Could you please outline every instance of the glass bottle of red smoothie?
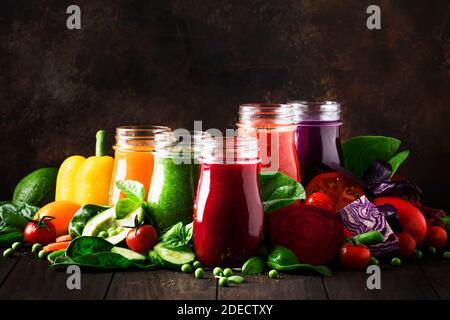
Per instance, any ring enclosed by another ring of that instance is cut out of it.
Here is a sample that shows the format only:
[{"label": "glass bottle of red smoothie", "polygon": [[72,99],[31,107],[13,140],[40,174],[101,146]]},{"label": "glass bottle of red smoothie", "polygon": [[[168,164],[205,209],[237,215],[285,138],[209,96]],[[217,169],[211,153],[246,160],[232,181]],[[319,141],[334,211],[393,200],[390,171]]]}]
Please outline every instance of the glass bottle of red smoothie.
[{"label": "glass bottle of red smoothie", "polygon": [[324,164],[333,162],[339,165],[342,163],[342,158],[340,136],[340,127],[342,124],[340,117],[341,108],[339,102],[329,101],[315,102],[294,101],[287,103],[294,107],[295,119],[297,123],[296,136],[296,145],[298,157],[302,171],[302,181],[305,185],[316,175],[322,172],[332,170]]},{"label": "glass bottle of red smoothie", "polygon": [[263,239],[263,221],[264,215],[259,186],[259,173],[258,142],[256,138],[242,137],[237,137],[221,138],[208,138],[203,141],[201,155],[199,159],[201,167],[200,176],[194,208],[194,246],[197,259],[207,266],[239,267],[247,259],[257,254]]},{"label": "glass bottle of red smoothie", "polygon": [[259,144],[259,155],[261,162],[261,170],[264,172],[270,172],[279,171],[300,182],[300,168],[297,156],[295,144],[295,135],[296,125],[294,119],[294,110],[292,106],[285,104],[242,104],[239,109],[238,136],[244,136],[257,137]]}]

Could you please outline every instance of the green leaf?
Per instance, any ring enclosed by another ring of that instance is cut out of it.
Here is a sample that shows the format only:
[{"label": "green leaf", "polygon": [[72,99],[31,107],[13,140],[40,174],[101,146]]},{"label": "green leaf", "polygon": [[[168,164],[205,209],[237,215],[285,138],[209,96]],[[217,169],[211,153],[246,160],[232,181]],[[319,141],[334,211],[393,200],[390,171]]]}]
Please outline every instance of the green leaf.
[{"label": "green leaf", "polygon": [[87,223],[91,218],[108,209],[108,206],[104,206],[92,205],[89,204],[82,207],[78,210],[70,221],[68,230],[70,235],[73,239],[82,235],[82,232]]},{"label": "green leaf", "polygon": [[160,242],[162,242],[166,248],[173,249],[184,246],[188,245],[192,238],[193,234],[193,227],[192,223],[188,224],[184,227],[182,222],[179,222],[171,227],[160,236]]},{"label": "green leaf", "polygon": [[243,264],[242,269],[242,274],[247,275],[256,275],[261,274],[264,270],[264,263],[261,257],[257,256],[256,256],[249,259]]},{"label": "green leaf", "polygon": [[100,252],[110,252],[114,245],[104,239],[99,237],[87,236],[83,236],[73,239],[70,244],[66,250],[66,256],[72,259],[82,256]]},{"label": "green leaf", "polygon": [[137,181],[133,180],[120,180],[116,182],[116,184],[117,188],[123,193],[124,193],[126,197],[135,201],[136,202],[140,202],[144,201],[146,192],[144,187],[143,184]]},{"label": "green leaf", "polygon": [[298,200],[305,199],[306,197],[305,191],[302,185],[293,179],[279,172],[269,172],[265,173],[260,173],[260,181],[263,204],[265,213],[268,213],[291,204]]},{"label": "green leaf", "polygon": [[392,168],[392,175],[395,173],[400,166],[406,159],[409,155],[410,151],[409,150],[405,150],[397,154],[388,161]]},{"label": "green leaf", "polygon": [[34,206],[31,206],[25,203],[14,204],[6,202],[0,205],[0,225],[5,226],[10,226],[16,228],[18,228],[23,230],[28,221],[27,219],[32,219],[39,208]]},{"label": "green leaf", "polygon": [[144,202],[139,200],[135,202],[135,199],[127,198],[121,198],[117,203],[115,208],[116,214],[117,219],[121,219],[125,217],[136,210],[141,206],[145,203]]},{"label": "green leaf", "polygon": [[[401,141],[395,138],[383,136],[359,136],[348,139],[343,145],[342,143],[342,150],[344,161],[344,167],[357,176],[362,176],[369,166],[374,160],[381,160],[388,161],[395,156],[398,149],[400,147]],[[400,165],[407,156],[407,154],[402,154],[399,158],[393,161],[399,165]]]}]

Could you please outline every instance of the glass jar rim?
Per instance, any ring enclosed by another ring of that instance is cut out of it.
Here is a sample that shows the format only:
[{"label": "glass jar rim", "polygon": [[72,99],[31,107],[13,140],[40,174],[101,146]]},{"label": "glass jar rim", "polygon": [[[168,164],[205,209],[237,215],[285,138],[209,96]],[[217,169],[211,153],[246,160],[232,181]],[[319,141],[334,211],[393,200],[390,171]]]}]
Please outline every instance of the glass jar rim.
[{"label": "glass jar rim", "polygon": [[[127,150],[131,150],[137,146],[143,147],[147,146],[149,147],[154,145],[154,138],[157,133],[166,132],[170,132],[171,130],[169,127],[156,125],[132,125],[128,126],[120,126],[116,128],[116,143],[113,148],[116,149]],[[134,141],[134,146],[129,144]]]},{"label": "glass jar rim", "polygon": [[295,119],[297,123],[304,121],[340,121],[341,104],[336,101],[327,100],[321,101],[302,101],[289,101],[288,104],[292,106],[294,111]]},{"label": "glass jar rim", "polygon": [[253,137],[231,136],[233,137],[219,137],[211,136],[211,137],[204,139],[201,144],[201,154],[198,160],[202,163],[234,164],[245,163],[259,163],[258,150],[259,152],[258,143],[258,139]]},{"label": "glass jar rim", "polygon": [[288,104],[272,103],[247,103],[239,105],[239,124],[242,125],[261,126],[269,124],[285,125],[294,124],[294,107]]}]

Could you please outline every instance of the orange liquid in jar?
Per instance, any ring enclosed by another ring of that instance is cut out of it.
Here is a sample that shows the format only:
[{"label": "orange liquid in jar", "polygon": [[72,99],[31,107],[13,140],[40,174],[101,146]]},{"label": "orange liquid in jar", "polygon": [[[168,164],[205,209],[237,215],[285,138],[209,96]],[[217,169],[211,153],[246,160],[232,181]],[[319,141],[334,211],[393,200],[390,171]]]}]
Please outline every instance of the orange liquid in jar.
[{"label": "orange liquid in jar", "polygon": [[115,183],[119,180],[134,180],[138,181],[144,185],[146,192],[146,198],[148,192],[153,171],[154,161],[152,152],[154,147],[144,146],[139,147],[134,147],[133,150],[125,150],[117,149],[115,153],[114,165],[113,170],[109,203],[111,205],[115,205],[119,199],[123,198],[124,196],[117,187]]}]

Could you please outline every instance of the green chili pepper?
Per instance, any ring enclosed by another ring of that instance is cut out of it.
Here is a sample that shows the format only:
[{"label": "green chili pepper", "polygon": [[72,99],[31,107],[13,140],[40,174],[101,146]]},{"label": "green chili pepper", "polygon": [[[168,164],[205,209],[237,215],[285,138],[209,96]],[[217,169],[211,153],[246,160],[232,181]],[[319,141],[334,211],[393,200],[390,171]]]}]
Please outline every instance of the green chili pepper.
[{"label": "green chili pepper", "polygon": [[14,232],[11,232],[0,235],[0,246],[9,246],[15,242],[19,242],[23,241],[23,232],[16,231],[12,231]]},{"label": "green chili pepper", "polygon": [[384,236],[378,231],[372,231],[360,234],[359,234],[351,238],[349,238],[351,242],[353,242],[356,244],[372,245],[380,243],[384,241]]}]

